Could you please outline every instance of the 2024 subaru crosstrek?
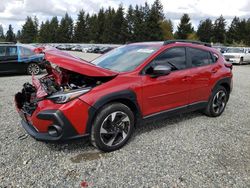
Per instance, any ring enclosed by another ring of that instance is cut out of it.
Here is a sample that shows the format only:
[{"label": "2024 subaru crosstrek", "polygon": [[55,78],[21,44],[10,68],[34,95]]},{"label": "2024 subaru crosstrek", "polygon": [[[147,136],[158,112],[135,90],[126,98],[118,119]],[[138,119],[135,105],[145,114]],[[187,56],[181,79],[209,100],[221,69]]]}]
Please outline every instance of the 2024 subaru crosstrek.
[{"label": "2024 subaru crosstrek", "polygon": [[120,148],[128,141],[136,125],[146,120],[168,116],[178,113],[197,110],[202,110],[207,115],[213,117],[220,116],[226,107],[232,87],[232,65],[226,63],[221,54],[216,50],[203,43],[191,41],[182,41],[175,40],[171,41],[128,44],[115,49],[91,62],[87,62],[55,49],[45,49],[45,64],[48,74],[38,79],[33,77],[33,84],[25,83],[21,92],[16,93],[15,99],[17,110],[22,118],[22,125],[30,135],[38,140],[51,141],[64,140],[89,136],[94,146],[104,151],[112,151]]}]

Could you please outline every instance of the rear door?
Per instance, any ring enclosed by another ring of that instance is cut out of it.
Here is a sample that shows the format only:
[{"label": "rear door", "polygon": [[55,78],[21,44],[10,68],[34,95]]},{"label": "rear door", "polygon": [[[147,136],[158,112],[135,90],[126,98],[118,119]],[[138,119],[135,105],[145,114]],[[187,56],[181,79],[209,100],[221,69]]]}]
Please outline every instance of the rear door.
[{"label": "rear door", "polygon": [[213,59],[212,55],[213,54],[208,51],[196,48],[194,48],[188,47],[187,52],[188,50],[188,61],[190,65],[192,68],[190,69],[191,73],[190,75],[191,77],[191,87],[189,99],[190,100],[190,104],[198,102],[203,102],[208,101],[209,97],[211,93],[210,83],[211,79],[216,73],[219,70],[220,66],[218,63],[215,63],[216,59]]},{"label": "rear door", "polygon": [[21,67],[23,66],[19,63],[18,62],[17,47],[15,46],[7,46],[6,49],[6,61],[7,69],[8,67],[9,71],[14,72],[19,72]]},{"label": "rear door", "polygon": [[0,46],[0,72],[2,72],[3,73],[8,71],[8,65],[6,59],[6,46]]},{"label": "rear door", "polygon": [[15,46],[0,46],[0,72],[4,73],[8,73],[15,72],[19,71],[19,70],[21,66],[22,65],[18,64],[17,47]]}]

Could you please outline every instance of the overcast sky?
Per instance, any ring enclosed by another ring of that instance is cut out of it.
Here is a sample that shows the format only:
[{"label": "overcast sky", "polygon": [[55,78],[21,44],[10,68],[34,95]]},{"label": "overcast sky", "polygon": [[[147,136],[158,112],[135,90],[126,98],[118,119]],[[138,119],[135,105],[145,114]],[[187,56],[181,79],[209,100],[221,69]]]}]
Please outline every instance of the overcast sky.
[{"label": "overcast sky", "polygon": [[[116,8],[122,3],[125,8],[127,8],[129,4],[135,5],[138,4],[144,4],[146,0],[76,0],[0,0],[0,23],[3,26],[5,33],[9,24],[13,25],[15,32],[23,26],[26,16],[37,16],[40,22],[49,19],[53,16],[58,16],[59,20],[67,11],[75,20],[78,12],[82,9],[92,14],[93,13],[98,12],[99,8],[102,7],[106,8],[109,6]],[[164,12],[167,18],[170,18],[174,22],[175,28],[179,21],[179,20],[183,13],[188,13],[191,17],[193,23],[196,28],[200,20],[207,18],[215,19],[222,14],[226,18],[229,23],[234,16],[238,16],[242,18],[250,18],[250,0],[161,0],[164,7]],[[147,0],[150,5],[155,0]]]}]

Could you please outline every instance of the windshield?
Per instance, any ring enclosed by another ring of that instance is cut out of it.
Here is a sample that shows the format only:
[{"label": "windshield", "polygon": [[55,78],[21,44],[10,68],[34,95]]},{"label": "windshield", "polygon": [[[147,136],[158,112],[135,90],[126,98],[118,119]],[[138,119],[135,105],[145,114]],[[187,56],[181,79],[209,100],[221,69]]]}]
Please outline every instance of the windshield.
[{"label": "windshield", "polygon": [[126,45],[115,49],[104,55],[90,62],[100,67],[120,72],[124,72],[133,70],[141,64],[152,54],[156,51],[159,47],[144,45]]},{"label": "windshield", "polygon": [[227,53],[244,53],[244,50],[239,48],[231,48],[227,50]]}]

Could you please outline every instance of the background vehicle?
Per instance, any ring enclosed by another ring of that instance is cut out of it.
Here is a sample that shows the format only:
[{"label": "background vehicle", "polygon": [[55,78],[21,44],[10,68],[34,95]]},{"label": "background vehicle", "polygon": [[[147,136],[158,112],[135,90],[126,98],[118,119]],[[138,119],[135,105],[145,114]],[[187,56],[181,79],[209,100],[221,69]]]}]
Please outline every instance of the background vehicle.
[{"label": "background vehicle", "polygon": [[0,73],[21,73],[34,74],[36,75],[40,73],[41,69],[43,69],[42,65],[39,64],[43,61],[44,54],[36,53],[35,53],[37,49],[30,46],[18,44],[0,44]]},{"label": "background vehicle", "polygon": [[76,51],[82,51],[82,47],[79,45],[75,45],[77,46],[73,46],[71,50]]},{"label": "background vehicle", "polygon": [[223,54],[226,60],[227,61],[235,64],[239,64],[250,63],[250,49],[246,48],[229,48],[226,53]]},{"label": "background vehicle", "polygon": [[77,138],[85,136],[90,136],[93,145],[104,151],[111,151],[121,148],[129,139],[137,123],[190,111],[201,110],[207,115],[213,117],[220,116],[224,111],[229,98],[232,87],[232,65],[226,63],[220,52],[203,43],[195,41],[182,41],[175,40],[171,41],[128,44],[115,49],[101,56],[90,63],[74,57],[64,52],[56,50],[45,50],[46,68],[49,74],[39,79],[33,78],[33,85],[26,83],[22,91],[16,94],[15,98],[17,110],[22,118],[22,124],[28,133],[39,140],[51,140],[51,141]]}]

